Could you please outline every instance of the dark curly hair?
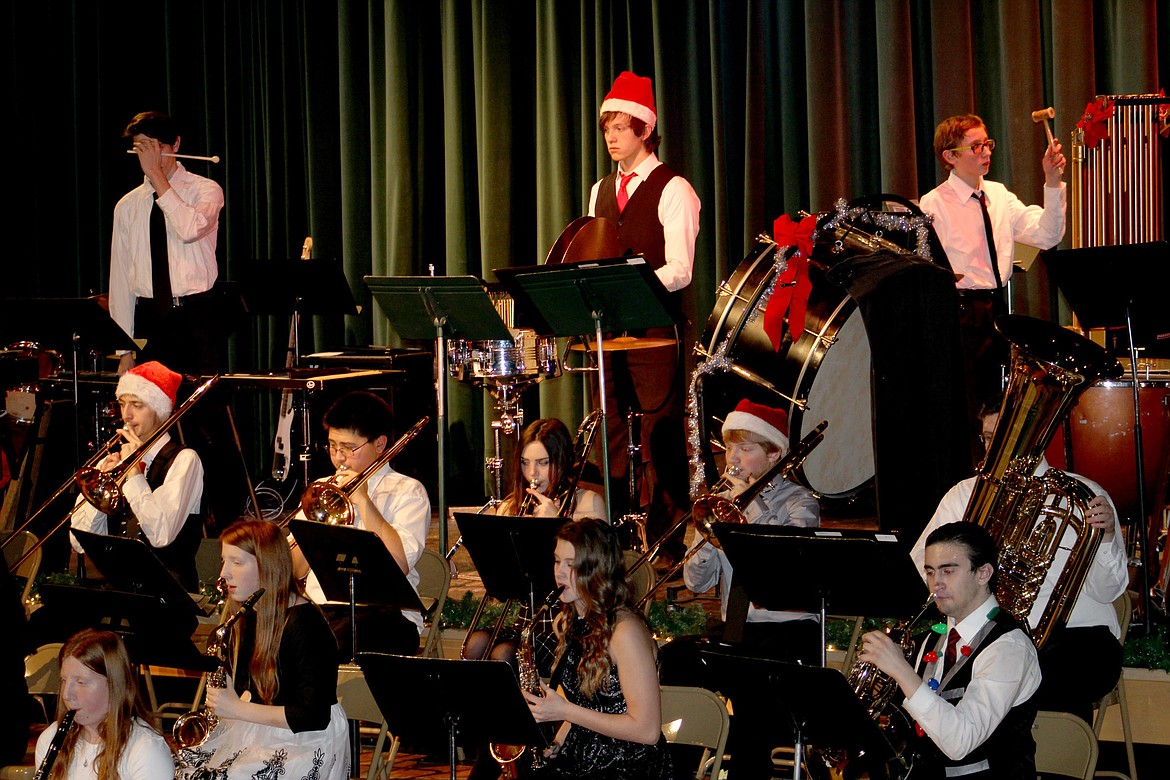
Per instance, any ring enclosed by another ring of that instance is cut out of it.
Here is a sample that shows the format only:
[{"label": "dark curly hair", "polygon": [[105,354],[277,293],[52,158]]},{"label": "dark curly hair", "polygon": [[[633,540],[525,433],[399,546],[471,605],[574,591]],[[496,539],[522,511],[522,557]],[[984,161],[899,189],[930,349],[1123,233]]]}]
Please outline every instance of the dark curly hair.
[{"label": "dark curly hair", "polygon": [[[640,616],[633,608],[633,591],[627,579],[625,562],[615,530],[606,521],[596,518],[583,518],[563,524],[556,537],[573,545],[575,584],[578,596],[583,606],[585,630],[573,632],[582,644],[582,655],[578,668],[582,694],[591,698],[608,678],[610,665],[608,649],[614,626],[623,611]],[[558,640],[557,662],[567,647],[569,635],[577,615],[574,604],[565,604],[556,618],[554,625]]]}]

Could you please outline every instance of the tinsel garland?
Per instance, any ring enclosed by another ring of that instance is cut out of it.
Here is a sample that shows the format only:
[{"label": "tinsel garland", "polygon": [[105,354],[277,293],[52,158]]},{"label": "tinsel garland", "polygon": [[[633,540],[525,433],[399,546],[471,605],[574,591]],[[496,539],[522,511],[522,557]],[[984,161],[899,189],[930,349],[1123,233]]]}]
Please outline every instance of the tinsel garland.
[{"label": "tinsel garland", "polygon": [[[714,351],[697,364],[692,373],[687,393],[686,408],[687,439],[690,474],[690,493],[692,500],[702,494],[705,483],[705,477],[702,462],[699,417],[698,384],[701,377],[719,372],[726,373],[731,370],[733,362],[728,355],[731,345],[731,333],[717,345]],[[787,257],[789,246],[776,246],[775,251],[775,262],[769,273],[767,285],[751,309],[747,312],[740,330],[762,315],[776,288],[777,278],[787,270],[788,262]]]},{"label": "tinsel garland", "polygon": [[[818,225],[818,230],[813,239],[820,233],[835,230],[844,224],[865,223],[884,230],[894,230],[914,234],[916,241],[915,253],[928,261],[932,261],[929,239],[929,230],[933,219],[928,215],[914,215],[907,212],[896,212],[876,211],[863,207],[849,207],[847,201],[843,198],[837,200],[834,205],[834,211],[829,213],[829,218],[823,223]],[[876,235],[881,236],[880,230]]]},{"label": "tinsel garland", "polygon": [[[874,211],[864,207],[850,208],[845,198],[835,201],[833,212],[829,212],[825,221],[819,224],[813,235],[814,244],[821,233],[836,231],[839,226],[860,223],[872,225],[879,229],[876,233],[880,238],[882,231],[891,230],[915,235],[916,242],[915,253],[928,261],[932,260],[929,237],[932,220],[929,215],[914,215],[907,212]],[[699,422],[698,383],[703,376],[731,372],[734,361],[727,355],[732,345],[730,333],[719,343],[714,351],[697,364],[692,373],[687,393],[686,410],[687,440],[690,474],[690,493],[692,500],[701,495],[705,486],[705,478],[701,454],[703,444],[700,439],[701,433]],[[775,290],[777,278],[787,269],[787,246],[776,247],[776,259],[768,280],[768,285],[746,316],[744,326],[750,324],[766,310],[768,302]]]}]

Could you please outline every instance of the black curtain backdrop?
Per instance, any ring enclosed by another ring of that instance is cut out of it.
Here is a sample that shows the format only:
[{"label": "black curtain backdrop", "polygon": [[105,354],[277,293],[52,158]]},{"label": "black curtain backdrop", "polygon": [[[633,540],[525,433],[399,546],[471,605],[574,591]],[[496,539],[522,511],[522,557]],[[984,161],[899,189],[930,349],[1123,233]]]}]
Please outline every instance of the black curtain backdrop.
[{"label": "black curtain backdrop", "polygon": [[[944,116],[974,110],[998,141],[991,173],[1031,203],[1041,198],[1044,133],[1029,120],[1032,109],[1054,105],[1056,132],[1064,139],[1093,95],[1155,92],[1167,83],[1169,0],[810,0],[803,2],[668,0],[268,0],[163,0],[137,5],[101,0],[3,0],[3,75],[8,120],[4,124],[8,197],[3,296],[76,296],[106,291],[113,206],[142,177],[119,135],[132,114],[150,108],[168,111],[184,124],[183,152],[221,155],[221,165],[191,162],[189,168],[220,181],[227,197],[220,233],[221,272],[232,280],[254,259],[297,257],[305,235],[314,236],[316,257],[340,257],[363,314],[313,322],[312,347],[397,343],[393,331],[363,286],[362,275],[473,274],[491,279],[491,268],[538,262],[565,224],[586,210],[589,186],[612,168],[596,126],[597,108],[617,73],[627,68],[654,79],[664,160],[689,178],[703,202],[693,282],[687,293],[687,312],[700,331],[719,285],[779,213],[828,209],[836,199],[883,191],[916,198],[944,177],[930,150],[933,127]],[[262,371],[283,363],[288,323],[255,317],[232,339],[232,369]],[[478,394],[453,383],[451,413],[468,475],[481,473],[483,406]],[[1067,317],[1040,271],[1016,284],[1017,310],[1042,316]],[[580,385],[564,378],[541,387],[542,410],[574,423],[581,413]],[[242,420],[246,436],[270,440],[271,401],[265,401]]]}]

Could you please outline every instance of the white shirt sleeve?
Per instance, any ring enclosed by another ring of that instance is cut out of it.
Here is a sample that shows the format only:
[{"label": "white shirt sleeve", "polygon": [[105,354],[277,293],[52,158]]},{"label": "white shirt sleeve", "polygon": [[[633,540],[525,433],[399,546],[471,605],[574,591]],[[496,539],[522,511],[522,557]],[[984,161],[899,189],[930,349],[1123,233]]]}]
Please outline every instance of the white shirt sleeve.
[{"label": "white shirt sleeve", "polygon": [[666,264],[655,272],[669,292],[679,290],[689,285],[692,279],[695,245],[699,228],[701,204],[697,195],[688,180],[677,175],[667,183],[662,192],[658,209],[659,220],[663,226],[665,244],[664,248]]}]

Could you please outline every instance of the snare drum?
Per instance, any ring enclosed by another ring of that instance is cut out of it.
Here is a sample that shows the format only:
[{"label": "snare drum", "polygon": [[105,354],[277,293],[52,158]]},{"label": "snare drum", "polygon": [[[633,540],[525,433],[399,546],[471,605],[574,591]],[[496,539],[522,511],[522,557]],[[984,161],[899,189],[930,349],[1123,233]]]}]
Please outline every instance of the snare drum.
[{"label": "snare drum", "polygon": [[[1106,490],[1123,518],[1134,519],[1138,512],[1136,457],[1133,434],[1133,380],[1100,380],[1084,391],[1071,411],[1066,424],[1059,427],[1046,452],[1046,458],[1052,467],[1069,470],[1095,481]],[[1161,481],[1167,473],[1170,450],[1170,375],[1151,375],[1151,379],[1139,381],[1139,406],[1141,414],[1147,512],[1158,514],[1155,505]],[[1065,430],[1071,432],[1066,441]]]},{"label": "snare drum", "polygon": [[58,352],[45,348],[37,342],[29,341],[19,341],[10,345],[4,354],[14,360],[18,360],[26,364],[30,361],[35,365],[35,374],[26,377],[13,386],[7,389],[5,401],[6,411],[15,422],[26,424],[34,422],[37,406],[37,397],[41,390],[39,380],[48,379],[57,375],[64,363]]},{"label": "snare drum", "polygon": [[[824,499],[848,499],[872,483],[875,471],[873,445],[872,390],[869,344],[864,324],[856,305],[843,289],[827,281],[824,263],[809,263],[812,291],[808,300],[805,331],[794,335],[785,330],[780,352],[775,351],[763,328],[763,310],[757,305],[774,278],[775,251],[771,242],[758,242],[726,283],[722,285],[699,346],[700,357],[713,354],[725,338],[732,341],[726,353],[733,365],[732,372],[753,387],[754,400],[783,408],[788,412],[791,441],[797,442],[823,420],[830,422],[823,441],[816,447],[794,477]],[[704,407],[710,412],[729,410],[744,393],[726,394],[718,403],[705,398]],[[716,432],[721,425],[704,413],[701,422],[704,440],[708,439],[707,427]]]},{"label": "snare drum", "polygon": [[536,336],[535,331],[524,329],[510,329],[514,339],[481,341],[453,340],[448,344],[449,373],[452,377],[476,383],[496,385],[510,385],[528,383],[558,376],[562,373],[554,337]]}]

